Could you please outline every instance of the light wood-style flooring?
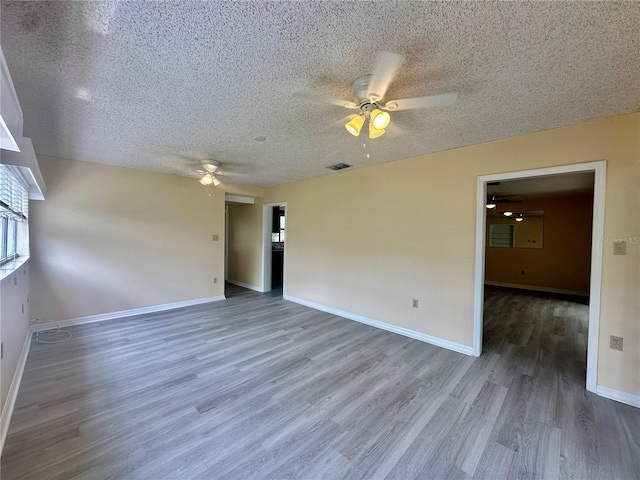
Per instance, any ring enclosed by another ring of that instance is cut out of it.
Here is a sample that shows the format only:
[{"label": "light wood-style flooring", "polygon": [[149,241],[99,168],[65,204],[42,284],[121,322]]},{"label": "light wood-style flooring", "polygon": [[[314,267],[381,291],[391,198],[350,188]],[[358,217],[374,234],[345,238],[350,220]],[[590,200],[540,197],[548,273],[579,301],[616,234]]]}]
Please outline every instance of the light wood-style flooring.
[{"label": "light wood-style flooring", "polygon": [[640,410],[585,392],[587,306],[544,295],[493,288],[487,288],[484,355],[476,359],[289,302],[273,295],[261,294],[230,286],[227,301],[166,312],[73,327],[73,339],[56,345],[32,344],[1,462],[2,479],[309,479],[513,479],[517,478],[640,479]]}]

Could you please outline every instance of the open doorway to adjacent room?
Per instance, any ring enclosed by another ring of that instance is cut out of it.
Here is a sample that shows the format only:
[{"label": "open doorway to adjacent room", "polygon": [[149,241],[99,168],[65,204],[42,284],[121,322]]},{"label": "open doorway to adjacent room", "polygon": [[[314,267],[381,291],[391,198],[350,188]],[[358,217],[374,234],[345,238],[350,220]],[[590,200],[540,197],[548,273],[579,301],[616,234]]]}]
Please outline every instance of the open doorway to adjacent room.
[{"label": "open doorway to adjacent room", "polygon": [[512,370],[496,373],[496,382],[521,381],[524,374],[550,395],[557,378],[565,378],[576,392],[586,390],[595,391],[602,259],[605,161],[584,164],[478,177],[478,195],[476,253],[476,289],[474,339],[474,354],[486,353],[509,357]]},{"label": "open doorway to adjacent room", "polygon": [[273,295],[282,296],[285,285],[285,279],[284,274],[285,270],[286,244],[286,203],[272,203],[263,205],[263,292],[272,292]]}]

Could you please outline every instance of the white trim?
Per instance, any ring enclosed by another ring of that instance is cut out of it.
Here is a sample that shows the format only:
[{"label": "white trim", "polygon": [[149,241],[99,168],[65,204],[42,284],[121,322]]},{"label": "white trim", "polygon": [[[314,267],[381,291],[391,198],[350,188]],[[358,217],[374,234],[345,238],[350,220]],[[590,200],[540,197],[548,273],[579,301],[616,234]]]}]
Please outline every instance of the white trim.
[{"label": "white trim", "polygon": [[4,405],[2,411],[0,418],[0,455],[1,455],[9,428],[10,422],[17,397],[27,359],[30,348],[33,331],[29,327],[23,346]]},{"label": "white trim", "polygon": [[351,320],[355,321],[421,341],[460,353],[467,355],[472,355],[473,351],[471,347],[408,329],[383,322],[356,314],[348,312],[320,304],[296,297],[284,294],[283,297],[286,300]]},{"label": "white trim", "polygon": [[482,352],[483,324],[484,296],[485,256],[486,218],[486,201],[487,197],[486,188],[487,181],[478,176],[477,181],[476,233],[474,295],[474,321],[473,344],[473,355],[479,357]]},{"label": "white trim", "polygon": [[603,397],[616,401],[638,408],[640,408],[640,395],[636,395],[613,389],[599,385],[596,385],[595,393]]},{"label": "white trim", "polygon": [[[104,321],[124,318],[137,315],[160,312],[185,307],[209,303],[227,299],[223,294],[222,296],[210,297],[153,306],[127,310],[106,313],[58,321],[56,322],[60,327],[64,327]],[[50,329],[51,325],[47,322],[42,324],[35,324],[31,327],[33,332]]]},{"label": "white trim", "polygon": [[483,310],[485,255],[485,216],[486,186],[488,182],[537,177],[591,171],[595,173],[592,236],[590,289],[587,361],[586,390],[597,393],[597,376],[601,291],[604,230],[605,197],[606,185],[606,160],[530,170],[479,176],[477,180],[476,235],[476,253],[475,270],[473,355],[479,356],[482,350]]},{"label": "white trim", "polygon": [[483,284],[493,286],[510,288],[544,292],[571,295],[588,297],[589,293],[588,292],[573,290],[561,289],[549,287],[507,283],[490,281],[485,281]]},{"label": "white trim", "polygon": [[599,341],[599,335],[603,256],[606,179],[606,161],[595,162],[594,197],[592,235],[591,272],[590,285],[590,301],[588,331],[586,389],[593,392],[597,391],[597,376]]},{"label": "white trim", "polygon": [[227,282],[232,284],[258,292],[263,293],[261,289],[257,286],[238,281],[229,279]]}]

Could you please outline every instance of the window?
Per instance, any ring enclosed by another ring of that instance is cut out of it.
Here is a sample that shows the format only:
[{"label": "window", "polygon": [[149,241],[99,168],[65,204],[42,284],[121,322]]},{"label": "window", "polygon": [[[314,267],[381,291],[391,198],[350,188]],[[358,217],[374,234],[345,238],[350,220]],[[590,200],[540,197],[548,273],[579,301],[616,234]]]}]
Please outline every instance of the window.
[{"label": "window", "polygon": [[285,239],[285,217],[283,213],[279,218],[279,226],[280,236],[279,241],[284,243]]},{"label": "window", "polygon": [[514,225],[510,224],[489,224],[489,247],[514,247]]},{"label": "window", "polygon": [[0,263],[12,260],[18,255],[18,223],[27,220],[28,195],[28,191],[25,183],[19,171],[13,167],[6,165],[0,165],[0,224],[1,228],[0,235]]}]

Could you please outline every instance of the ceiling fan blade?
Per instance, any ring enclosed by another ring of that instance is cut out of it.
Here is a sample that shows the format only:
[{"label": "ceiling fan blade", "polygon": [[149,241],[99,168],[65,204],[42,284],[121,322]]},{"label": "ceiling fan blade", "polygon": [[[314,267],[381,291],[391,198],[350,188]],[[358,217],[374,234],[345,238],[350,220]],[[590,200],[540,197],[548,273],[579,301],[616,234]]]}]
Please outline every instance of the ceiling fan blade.
[{"label": "ceiling fan blade", "polygon": [[320,93],[304,91],[298,91],[294,92],[293,96],[301,99],[315,103],[321,103],[330,104],[343,107],[350,109],[356,109],[359,107],[354,102],[340,99],[336,98]]},{"label": "ceiling fan blade", "polygon": [[214,174],[218,176],[237,177],[248,177],[249,175],[245,173],[230,172],[217,170]]},{"label": "ceiling fan blade", "polygon": [[446,94],[434,95],[428,96],[402,99],[390,101],[384,105],[383,109],[391,111],[437,107],[441,107],[453,105],[457,98],[457,93],[448,93]]},{"label": "ceiling fan blade", "polygon": [[368,85],[367,98],[372,102],[377,102],[383,99],[390,85],[403,61],[403,56],[392,52],[382,52],[378,58]]},{"label": "ceiling fan blade", "polygon": [[404,129],[393,122],[391,122],[385,129],[387,138],[395,138],[404,134],[405,130]]}]

